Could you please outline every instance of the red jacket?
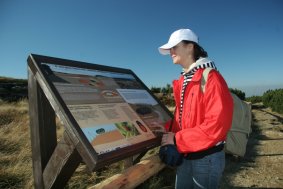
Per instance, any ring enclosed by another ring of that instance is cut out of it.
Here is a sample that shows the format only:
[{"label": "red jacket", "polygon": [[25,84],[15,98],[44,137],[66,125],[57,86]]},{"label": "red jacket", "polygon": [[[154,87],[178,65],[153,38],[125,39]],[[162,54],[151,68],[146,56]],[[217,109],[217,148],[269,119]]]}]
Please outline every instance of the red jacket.
[{"label": "red jacket", "polygon": [[182,75],[178,80],[173,80],[173,88],[176,105],[176,109],[172,127],[172,132],[176,133],[175,136],[178,152],[185,153],[195,152],[207,149],[214,146],[221,141],[225,141],[227,133],[231,126],[233,110],[233,101],[227,85],[225,81],[218,71],[214,70],[210,71],[205,88],[205,94],[201,90],[201,78],[204,69],[199,69],[194,75],[191,81],[187,86],[185,91],[182,118],[182,129],[179,125],[180,102],[182,86],[184,78]]}]

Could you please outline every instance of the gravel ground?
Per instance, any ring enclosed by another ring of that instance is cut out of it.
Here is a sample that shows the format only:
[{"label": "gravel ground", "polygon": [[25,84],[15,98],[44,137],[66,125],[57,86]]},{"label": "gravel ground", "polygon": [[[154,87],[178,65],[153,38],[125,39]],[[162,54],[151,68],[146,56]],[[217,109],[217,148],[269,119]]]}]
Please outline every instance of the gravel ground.
[{"label": "gravel ground", "polygon": [[220,189],[241,188],[279,188],[283,188],[283,115],[273,112],[269,109],[264,107],[260,104],[255,104],[252,111],[253,117],[252,132],[249,139],[246,152],[245,157],[241,158],[227,155],[226,160],[226,167]]}]

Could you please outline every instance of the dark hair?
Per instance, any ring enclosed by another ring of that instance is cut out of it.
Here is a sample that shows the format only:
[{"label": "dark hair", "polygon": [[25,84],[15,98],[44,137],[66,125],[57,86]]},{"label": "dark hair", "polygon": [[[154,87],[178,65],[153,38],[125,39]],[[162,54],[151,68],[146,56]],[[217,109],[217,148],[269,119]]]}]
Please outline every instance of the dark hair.
[{"label": "dark hair", "polygon": [[194,44],[194,56],[195,60],[197,60],[201,57],[208,57],[208,53],[200,46],[196,43],[191,41],[183,40],[184,43],[187,44],[191,43]]}]

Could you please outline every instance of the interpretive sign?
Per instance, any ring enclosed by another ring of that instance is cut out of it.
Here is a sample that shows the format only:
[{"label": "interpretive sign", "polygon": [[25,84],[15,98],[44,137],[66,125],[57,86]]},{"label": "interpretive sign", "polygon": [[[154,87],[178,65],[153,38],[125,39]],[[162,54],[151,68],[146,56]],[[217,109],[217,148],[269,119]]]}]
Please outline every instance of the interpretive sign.
[{"label": "interpretive sign", "polygon": [[95,169],[125,158],[145,151],[156,146],[160,145],[160,135],[156,131],[161,130],[164,125],[172,116],[166,107],[159,102],[159,101],[132,70],[87,63],[31,54],[29,57],[28,62],[30,70],[38,81],[43,91],[57,115],[64,125],[68,134],[73,142],[78,141],[76,145],[77,150],[90,169]]}]

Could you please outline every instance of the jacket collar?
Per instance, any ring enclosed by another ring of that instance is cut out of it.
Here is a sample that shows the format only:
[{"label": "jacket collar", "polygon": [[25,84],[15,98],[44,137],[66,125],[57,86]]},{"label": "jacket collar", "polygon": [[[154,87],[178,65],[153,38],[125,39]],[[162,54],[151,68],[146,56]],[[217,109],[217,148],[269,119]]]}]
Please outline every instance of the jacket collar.
[{"label": "jacket collar", "polygon": [[[200,57],[202,58],[200,58],[195,62],[191,64],[188,71],[187,70],[188,75],[190,72],[194,72],[197,68],[202,66],[203,65],[209,63],[213,63],[214,65],[213,61],[208,58]],[[183,73],[186,71],[183,69],[182,72]]]}]

